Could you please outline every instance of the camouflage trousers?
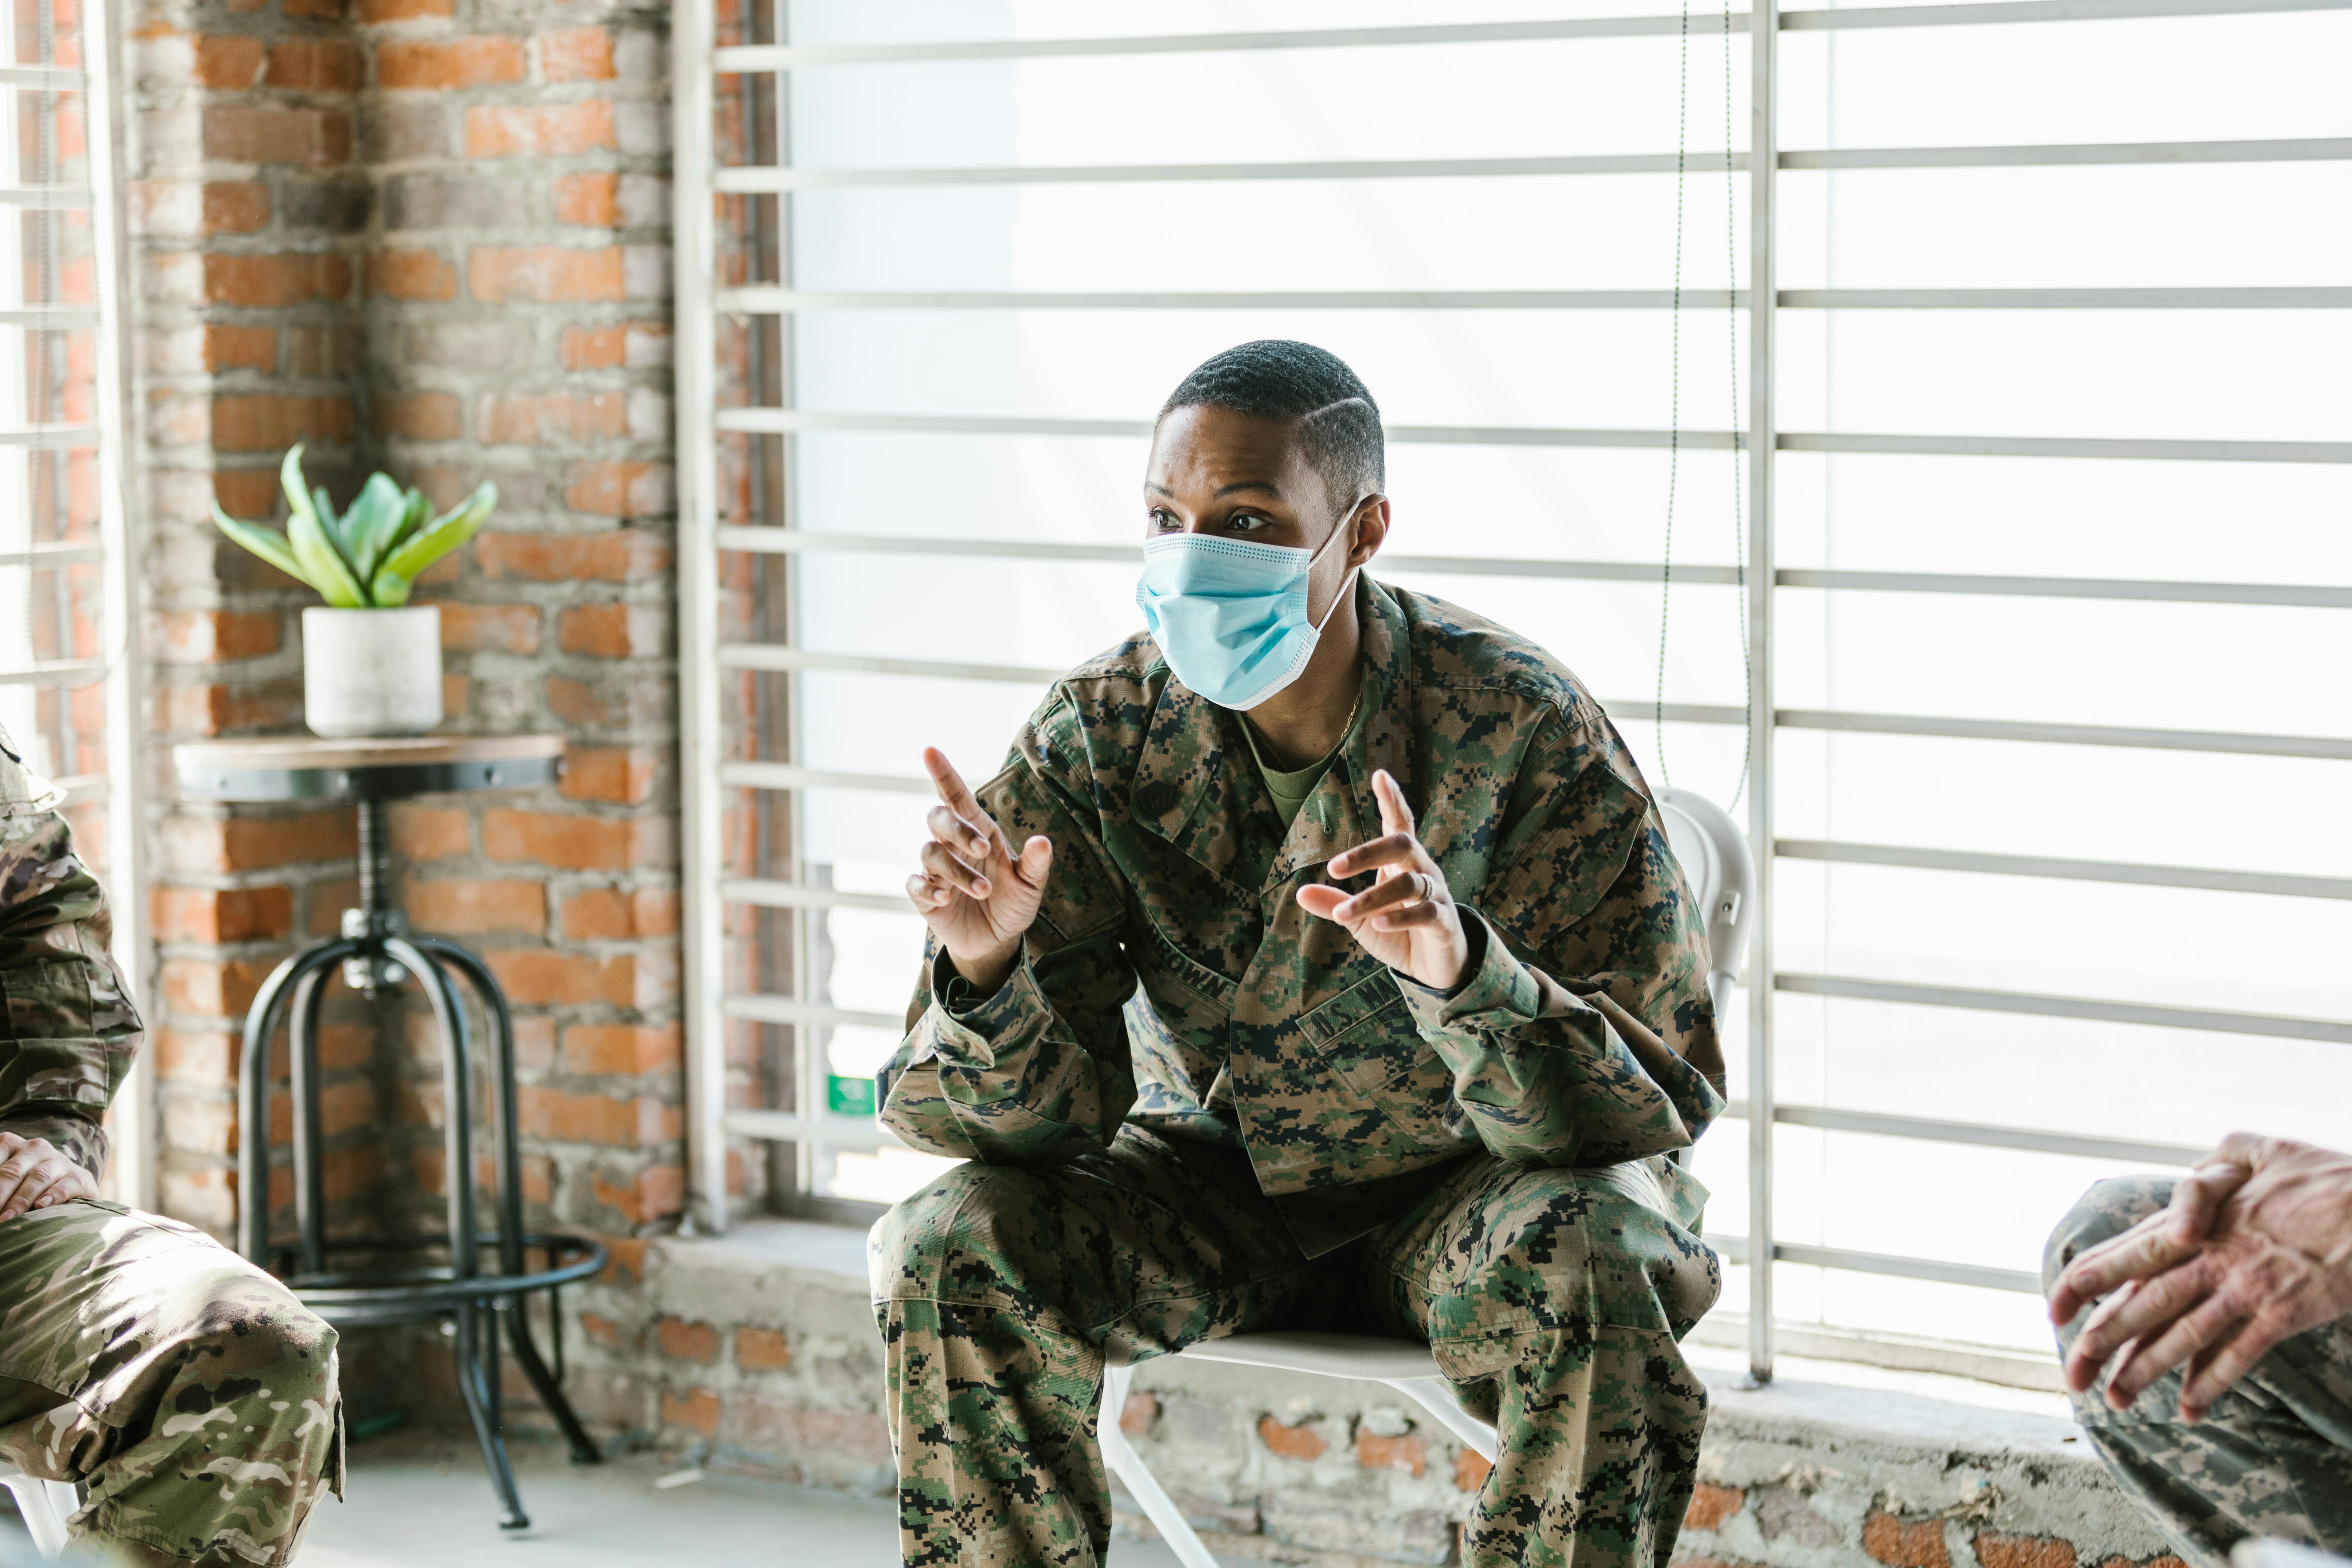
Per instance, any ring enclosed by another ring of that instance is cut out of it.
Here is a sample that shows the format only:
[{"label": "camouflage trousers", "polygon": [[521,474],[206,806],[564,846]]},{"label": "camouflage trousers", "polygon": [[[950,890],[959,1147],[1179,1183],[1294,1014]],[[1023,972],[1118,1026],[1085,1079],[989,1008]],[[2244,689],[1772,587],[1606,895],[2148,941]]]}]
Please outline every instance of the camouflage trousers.
[{"label": "camouflage trousers", "polygon": [[886,1341],[886,1405],[898,1471],[903,1561],[974,1568],[1091,1568],[1104,1560],[1112,1520],[1095,1426],[1107,1352],[1137,1361],[1223,1335],[1286,1326],[1380,1332],[1425,1339],[1470,1405],[1498,1422],[1500,1459],[1481,1488],[1463,1539],[1465,1563],[1572,1568],[1663,1568],[1692,1492],[1706,1397],[1676,1342],[1716,1298],[1719,1264],[1695,1237],[1700,1189],[1664,1161],[1595,1170],[1526,1169],[1475,1156],[1453,1168],[1405,1211],[1328,1257],[1304,1258],[1238,1151],[1175,1143],[1129,1125],[1110,1149],[1052,1169],[958,1166],[886,1215],[869,1243],[877,1316]]},{"label": "camouflage trousers", "polygon": [[279,1283],[206,1236],[183,1224],[102,1202],[72,1202],[0,1223],[0,1454],[37,1478],[87,1483],[88,1502],[74,1517],[72,1531],[134,1563],[193,1563],[214,1568],[281,1564],[292,1556],[310,1507],[325,1490],[341,1491],[341,1431],[334,1331],[300,1307]]},{"label": "camouflage trousers", "polygon": [[[2150,1514],[2180,1555],[2197,1568],[2225,1568],[2231,1546],[2247,1536],[2278,1537],[2352,1555],[2352,1319],[2305,1332],[2277,1346],[2195,1426],[2179,1419],[2181,1374],[2170,1373],[2145,1391],[2128,1413],[2109,1410],[2101,1386],[2073,1398],[2078,1420],[2118,1481]],[[2086,1193],[2051,1237],[2044,1261],[2045,1289],[2074,1257],[2167,1205],[2173,1184],[2169,1178],[2127,1178],[2098,1183]],[[2090,1309],[2057,1333],[2062,1354],[2070,1348]]]}]

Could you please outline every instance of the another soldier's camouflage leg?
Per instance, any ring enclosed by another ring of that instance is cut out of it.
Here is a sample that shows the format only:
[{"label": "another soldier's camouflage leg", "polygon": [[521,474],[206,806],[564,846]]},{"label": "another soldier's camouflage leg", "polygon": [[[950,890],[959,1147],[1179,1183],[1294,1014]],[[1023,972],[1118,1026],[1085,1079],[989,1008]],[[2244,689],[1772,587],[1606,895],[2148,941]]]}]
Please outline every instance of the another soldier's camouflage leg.
[{"label": "another soldier's camouflage leg", "polygon": [[0,1410],[0,1453],[37,1477],[87,1482],[89,1504],[74,1517],[73,1532],[118,1546],[131,1562],[191,1563],[212,1568],[273,1567],[289,1559],[313,1502],[341,1484],[341,1417],[336,1383],[335,1333],[267,1275],[191,1227],[109,1204],[76,1202],[0,1223],[0,1375],[14,1406]]},{"label": "another soldier's camouflage leg", "polygon": [[[2352,1325],[2338,1322],[2279,1344],[2195,1426],[2178,1418],[2181,1380],[2177,1372],[2157,1381],[2126,1414],[2108,1409],[2102,1384],[2072,1398],[2077,1418],[2117,1479],[2147,1510],[2182,1556],[2199,1568],[2221,1568],[2233,1543],[2249,1535],[2280,1537],[2352,1555]],[[2084,1194],[2052,1236],[2044,1258],[2045,1290],[2075,1257],[2168,1204],[2173,1183],[2169,1178],[2126,1178],[2098,1183]],[[2061,1355],[2067,1353],[2090,1308],[2057,1333]]]},{"label": "another soldier's camouflage leg", "polygon": [[[1374,1237],[1365,1263],[1386,1272],[1384,1314],[1395,1328],[1425,1331],[1444,1370],[1457,1384],[1490,1380],[1465,1394],[1495,1408],[1500,1458],[1482,1487],[1463,1542],[1464,1563],[1480,1568],[1664,1568],[1692,1493],[1706,1407],[1705,1386],[1683,1361],[1677,1341],[1713,1303],[1721,1283],[1717,1261],[1680,1222],[1696,1220],[1696,1204],[1671,1202],[1650,1164],[1580,1170],[1511,1168],[1482,1158]],[[1679,1197],[1687,1177],[1664,1177]]]},{"label": "another soldier's camouflage leg", "polygon": [[1107,1345],[1134,1360],[1270,1321],[1303,1288],[1303,1260],[1237,1154],[1177,1152],[1166,1142],[1129,1127],[1111,1151],[1050,1169],[959,1166],[895,1208],[875,1229],[868,1246],[877,1317],[885,1338],[886,1410],[898,1466],[903,1562],[935,1568],[1096,1568],[1106,1550],[1112,1520],[1095,1425]]}]

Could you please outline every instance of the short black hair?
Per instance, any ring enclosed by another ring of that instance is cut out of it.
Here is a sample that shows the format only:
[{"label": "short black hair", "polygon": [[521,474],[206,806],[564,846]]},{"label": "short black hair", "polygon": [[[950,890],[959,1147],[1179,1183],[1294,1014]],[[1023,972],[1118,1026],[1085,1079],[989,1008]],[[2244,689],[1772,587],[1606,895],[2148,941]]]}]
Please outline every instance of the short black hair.
[{"label": "short black hair", "polygon": [[1297,423],[1297,434],[1304,457],[1321,475],[1336,507],[1381,490],[1384,485],[1384,435],[1376,402],[1352,370],[1339,358],[1314,345],[1289,340],[1260,340],[1238,345],[1209,359],[1188,374],[1162,405],[1160,417],[1184,406],[1208,405],[1258,418]]}]

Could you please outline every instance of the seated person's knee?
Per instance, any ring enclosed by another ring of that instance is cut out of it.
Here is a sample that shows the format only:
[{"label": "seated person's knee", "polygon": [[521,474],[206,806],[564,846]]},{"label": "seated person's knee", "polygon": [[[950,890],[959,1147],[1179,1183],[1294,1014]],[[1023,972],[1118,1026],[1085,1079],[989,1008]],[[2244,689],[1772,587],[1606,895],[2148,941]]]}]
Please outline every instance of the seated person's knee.
[{"label": "seated person's knee", "polygon": [[1720,1268],[1708,1253],[1609,1173],[1565,1170],[1528,1171],[1514,1183],[1504,1212],[1496,1215],[1455,1290],[1532,1317],[1540,1324],[1584,1321],[1599,1325],[1685,1332],[1713,1306],[1720,1288]]},{"label": "seated person's knee", "polygon": [[1008,1284],[1007,1246],[1024,1226],[1034,1226],[1040,1212],[1033,1179],[1021,1170],[967,1163],[952,1168],[891,1208],[869,1232],[868,1257],[873,1300],[936,1299],[951,1284],[960,1296]]},{"label": "seated person's knee", "polygon": [[175,1285],[183,1299],[201,1303],[184,1320],[175,1337],[188,1351],[182,1384],[192,1380],[213,1385],[257,1384],[270,1389],[269,1399],[298,1410],[309,1400],[331,1412],[336,1396],[338,1331],[302,1305],[282,1283],[225,1259],[220,1266],[194,1268]]},{"label": "seated person's knee", "polygon": [[2044,1297],[2051,1295],[2064,1269],[2084,1252],[2116,1236],[2169,1203],[2173,1184],[2170,1178],[2123,1177],[2096,1182],[2079,1198],[2053,1231],[2045,1247],[2042,1274]]}]

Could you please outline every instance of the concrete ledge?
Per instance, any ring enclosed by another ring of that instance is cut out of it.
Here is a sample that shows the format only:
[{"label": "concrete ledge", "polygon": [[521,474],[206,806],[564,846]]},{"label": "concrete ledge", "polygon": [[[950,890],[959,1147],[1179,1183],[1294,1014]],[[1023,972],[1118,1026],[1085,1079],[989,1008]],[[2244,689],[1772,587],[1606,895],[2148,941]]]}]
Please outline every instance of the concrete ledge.
[{"label": "concrete ledge", "polygon": [[650,1250],[668,1266],[689,1271],[711,1269],[733,1273],[784,1274],[812,1287],[855,1289],[863,1300],[867,1288],[865,1234],[849,1226],[779,1219],[744,1223],[716,1237],[684,1238],[673,1236],[656,1242]]},{"label": "concrete ledge", "polygon": [[[1953,1379],[1815,1363],[1761,1391],[1738,1389],[1730,1355],[1693,1348],[1714,1404],[1701,1457],[1702,1485],[1676,1555],[1693,1564],[1807,1568],[2119,1568],[2161,1557],[2164,1544],[2114,1485],[2057,1399]],[[1386,1386],[1172,1357],[1141,1363],[1121,1425],[1220,1556],[1357,1568],[1366,1563],[1451,1563],[1485,1464]],[[715,1238],[659,1240],[647,1250],[646,1293],[659,1317],[646,1327],[667,1359],[662,1406],[667,1439],[711,1466],[859,1491],[889,1491],[893,1476],[881,1415],[881,1354],[868,1300],[863,1235],[844,1226],[761,1220]],[[1118,1498],[1122,1529],[1150,1534],[1139,1515]]]},{"label": "concrete ledge", "polygon": [[1713,1406],[1702,1452],[1703,1488],[1677,1553],[1796,1568],[1890,1563],[1895,1568],[2071,1568],[2076,1563],[2144,1563],[2169,1550],[2107,1473],[2072,1420],[1874,1388],[1791,1381],[1752,1391],[1738,1389],[1728,1373],[1707,1373]]}]

